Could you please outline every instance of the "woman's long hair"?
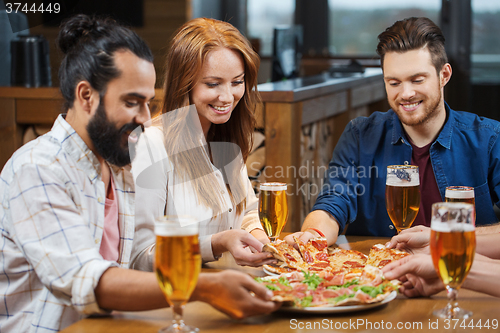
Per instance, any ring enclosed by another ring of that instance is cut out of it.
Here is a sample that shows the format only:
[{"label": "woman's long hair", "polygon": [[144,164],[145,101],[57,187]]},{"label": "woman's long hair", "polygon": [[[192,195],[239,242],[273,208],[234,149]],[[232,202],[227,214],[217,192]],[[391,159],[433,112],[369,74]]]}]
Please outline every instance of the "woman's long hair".
[{"label": "woman's long hair", "polygon": [[[174,171],[181,181],[191,181],[197,195],[197,203],[212,208],[216,216],[223,212],[223,198],[221,192],[213,190],[219,188],[216,178],[209,174],[213,173],[210,157],[204,147],[199,147],[200,138],[200,133],[187,123],[190,100],[190,93],[194,86],[209,53],[218,48],[224,47],[238,52],[242,57],[244,64],[245,93],[233,111],[229,120],[223,124],[212,124],[208,133],[207,143],[220,142],[236,144],[241,151],[242,158],[245,162],[252,148],[252,134],[255,128],[255,109],[259,99],[257,88],[257,77],[260,60],[248,41],[234,26],[226,22],[205,18],[196,18],[181,26],[172,41],[165,64],[164,96],[162,110],[163,114],[176,110],[182,116],[165,125],[165,145],[174,166]],[[245,207],[246,190],[240,176],[241,170],[237,169],[232,175],[223,173],[226,178],[226,184],[232,184],[228,188],[233,205],[237,206],[237,213],[241,214]],[[218,167],[235,158],[234,149],[217,150],[217,155],[212,150],[212,161]],[[230,148],[230,144],[217,145],[217,147],[225,146]],[[186,149],[186,147],[198,147],[194,149]]]}]

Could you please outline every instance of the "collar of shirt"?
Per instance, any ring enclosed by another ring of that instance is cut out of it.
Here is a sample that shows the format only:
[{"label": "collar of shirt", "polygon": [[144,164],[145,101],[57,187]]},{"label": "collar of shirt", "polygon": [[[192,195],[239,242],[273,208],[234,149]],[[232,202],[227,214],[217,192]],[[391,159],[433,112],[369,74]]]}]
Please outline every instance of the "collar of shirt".
[{"label": "collar of shirt", "polygon": [[[456,114],[450,108],[446,102],[444,102],[446,111],[447,117],[446,121],[437,138],[433,144],[436,142],[440,143],[444,148],[450,149],[451,145],[451,141],[453,130],[454,124],[456,120]],[[404,130],[400,121],[396,113],[393,110],[393,124],[392,137],[391,144],[396,145],[399,141],[404,142],[407,140]]]},{"label": "collar of shirt", "polygon": [[60,114],[56,120],[52,128],[50,133],[53,138],[59,142],[61,142],[61,148],[67,152],[77,163],[79,168],[86,173],[92,183],[99,179],[100,179],[101,167],[96,155],[91,151],[83,140],[65,119],[65,114]]}]

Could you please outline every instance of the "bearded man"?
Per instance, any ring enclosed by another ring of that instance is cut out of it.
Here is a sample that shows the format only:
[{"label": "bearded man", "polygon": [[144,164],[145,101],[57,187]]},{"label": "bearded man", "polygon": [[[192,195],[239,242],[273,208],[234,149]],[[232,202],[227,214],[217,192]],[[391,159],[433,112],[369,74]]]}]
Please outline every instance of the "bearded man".
[{"label": "bearded man", "polygon": [[[64,55],[59,72],[60,89],[65,101],[65,112],[57,118],[50,132],[28,143],[16,151],[6,164],[0,175],[0,253],[1,257],[0,278],[0,332],[56,332],[91,314],[106,313],[112,310],[137,311],[169,306],[153,273],[129,269],[134,240],[135,208],[135,188],[130,170],[131,155],[128,149],[134,147],[145,123],[151,119],[149,104],[155,96],[155,73],[151,50],[136,33],[110,19],[91,18],[85,15],[76,15],[62,24],[57,42]],[[238,318],[275,311],[280,305],[269,300],[273,294],[246,274],[228,270],[217,273],[201,273],[191,299],[204,301],[232,317]]]}]

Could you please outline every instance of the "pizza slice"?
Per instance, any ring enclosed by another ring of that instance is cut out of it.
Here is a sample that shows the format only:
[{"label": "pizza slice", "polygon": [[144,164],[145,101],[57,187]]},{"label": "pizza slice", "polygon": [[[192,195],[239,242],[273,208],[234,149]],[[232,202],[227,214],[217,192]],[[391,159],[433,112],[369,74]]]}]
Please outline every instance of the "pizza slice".
[{"label": "pizza slice", "polygon": [[400,250],[386,248],[383,244],[376,244],[371,248],[366,264],[371,265],[376,267],[381,268],[393,261],[400,259],[411,254]]},{"label": "pizza slice", "polygon": [[274,243],[268,243],[263,245],[262,252],[268,252],[272,254],[274,258],[278,259],[278,263],[274,265],[263,265],[266,269],[274,273],[278,273],[278,274],[290,272],[298,270],[308,270],[308,266],[303,260],[299,253],[294,247],[290,245],[285,241],[277,239]]},{"label": "pizza slice", "polygon": [[359,277],[365,266],[366,265],[367,257],[364,253],[358,251],[352,250],[348,250],[340,248],[336,248],[331,251],[329,258],[330,258],[330,266],[333,271],[341,271],[345,272],[346,276],[345,275],[346,281],[356,277]]},{"label": "pizza slice", "polygon": [[328,253],[328,247],[326,238],[320,237],[309,239],[307,243],[303,242],[294,236],[294,239],[298,246],[301,255],[305,262],[310,266],[309,269],[311,271],[316,271],[329,270],[330,265],[330,261]]}]

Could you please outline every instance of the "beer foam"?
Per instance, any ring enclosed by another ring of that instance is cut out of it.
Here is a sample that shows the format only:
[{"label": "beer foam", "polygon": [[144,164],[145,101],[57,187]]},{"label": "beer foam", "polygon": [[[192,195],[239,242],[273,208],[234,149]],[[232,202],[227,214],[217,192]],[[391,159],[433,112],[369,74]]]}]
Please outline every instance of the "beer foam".
[{"label": "beer foam", "polygon": [[388,175],[386,181],[386,185],[398,187],[405,187],[418,186],[420,185],[419,178],[418,174],[416,174],[410,175],[410,182],[406,179],[400,179],[396,176],[391,174],[392,175]]},{"label": "beer foam", "polygon": [[446,192],[445,196],[448,198],[453,199],[467,199],[474,198],[474,191],[472,190],[461,190],[457,189],[453,190],[447,189]]},{"label": "beer foam", "polygon": [[169,237],[176,236],[190,236],[198,234],[198,224],[181,227],[177,226],[173,226],[160,222],[155,222],[155,234],[159,236]]},{"label": "beer foam", "polygon": [[407,187],[416,186],[420,185],[418,167],[412,166],[388,166],[387,170],[386,185],[398,187]]},{"label": "beer foam", "polygon": [[155,234],[161,236],[188,236],[195,235],[199,233],[199,228],[198,224],[195,219],[189,216],[164,216],[155,221]]},{"label": "beer foam", "polygon": [[475,226],[473,224],[465,223],[459,223],[451,221],[449,222],[431,221],[431,229],[438,232],[470,232],[475,230]]},{"label": "beer foam", "polygon": [[273,191],[282,191],[287,190],[287,184],[285,183],[274,182],[272,183],[264,183],[260,185],[260,190]]},{"label": "beer foam", "polygon": [[413,179],[409,182],[405,180],[396,179],[394,180],[387,179],[386,184],[387,185],[397,187],[407,187],[420,186],[418,176],[416,180]]}]

